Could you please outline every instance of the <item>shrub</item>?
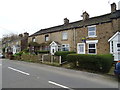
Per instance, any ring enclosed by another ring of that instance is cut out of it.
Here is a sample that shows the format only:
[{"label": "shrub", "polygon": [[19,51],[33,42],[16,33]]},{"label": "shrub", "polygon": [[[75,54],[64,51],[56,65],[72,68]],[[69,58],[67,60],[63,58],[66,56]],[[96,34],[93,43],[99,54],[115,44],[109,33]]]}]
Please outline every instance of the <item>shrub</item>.
[{"label": "shrub", "polygon": [[24,53],[22,51],[18,53],[13,54],[15,55],[13,56],[20,56]]},{"label": "shrub", "polygon": [[24,49],[23,51],[24,53],[28,53],[29,51],[29,49]]},{"label": "shrub", "polygon": [[58,51],[54,54],[57,56],[61,56],[61,60],[62,62],[66,61],[66,57],[68,54],[72,54],[77,52],[71,51]]},{"label": "shrub", "polygon": [[42,54],[47,54],[51,52],[46,50],[45,50],[43,51],[37,51],[37,53]]},{"label": "shrub", "polygon": [[110,69],[112,65],[113,61],[113,56],[109,54],[105,55],[91,55],[83,54],[85,55],[81,54],[71,54],[67,55],[67,61],[71,63],[73,63],[73,67],[76,68],[74,67],[78,67],[82,69],[92,70],[93,71],[105,73],[109,72]]}]

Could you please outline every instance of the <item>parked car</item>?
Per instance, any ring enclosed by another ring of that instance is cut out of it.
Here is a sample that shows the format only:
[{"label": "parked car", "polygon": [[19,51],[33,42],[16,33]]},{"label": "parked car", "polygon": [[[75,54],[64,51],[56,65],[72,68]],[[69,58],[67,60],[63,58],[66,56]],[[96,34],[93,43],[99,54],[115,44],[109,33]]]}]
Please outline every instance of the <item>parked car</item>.
[{"label": "parked car", "polygon": [[0,58],[4,57],[3,56],[0,52]]},{"label": "parked car", "polygon": [[115,67],[114,74],[118,77],[120,78],[120,59],[115,65]]}]

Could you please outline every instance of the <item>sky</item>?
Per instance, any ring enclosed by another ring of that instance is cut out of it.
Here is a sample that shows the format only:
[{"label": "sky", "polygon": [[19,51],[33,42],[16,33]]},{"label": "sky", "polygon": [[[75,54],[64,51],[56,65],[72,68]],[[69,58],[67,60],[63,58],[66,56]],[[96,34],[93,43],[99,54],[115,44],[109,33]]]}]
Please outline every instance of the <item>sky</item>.
[{"label": "sky", "polygon": [[28,32],[30,35],[41,29],[47,28],[59,25],[62,25],[63,23],[64,18],[68,18],[70,22],[81,20],[82,18],[81,16],[84,11],[86,11],[89,13],[90,17],[93,17],[109,13],[111,12],[111,9],[110,4],[114,2],[117,4],[117,8],[118,7],[118,3],[120,0],[0,0],[0,37],[1,39],[4,35],[11,34],[18,34],[26,32]]}]

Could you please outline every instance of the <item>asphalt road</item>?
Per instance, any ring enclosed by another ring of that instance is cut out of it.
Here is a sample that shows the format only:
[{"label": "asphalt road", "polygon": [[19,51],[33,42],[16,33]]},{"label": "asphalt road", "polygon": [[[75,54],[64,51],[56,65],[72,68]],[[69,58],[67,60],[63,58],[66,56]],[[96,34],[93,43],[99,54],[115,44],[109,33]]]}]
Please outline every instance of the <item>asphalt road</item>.
[{"label": "asphalt road", "polygon": [[2,65],[0,62],[0,69],[2,66],[2,88],[64,88],[68,89],[83,88],[118,88],[118,82],[116,80],[109,77],[104,76],[96,74],[79,71],[71,70],[58,67],[56,67],[40,64],[30,63],[21,61],[5,60],[5,59],[0,61],[2,61]]}]

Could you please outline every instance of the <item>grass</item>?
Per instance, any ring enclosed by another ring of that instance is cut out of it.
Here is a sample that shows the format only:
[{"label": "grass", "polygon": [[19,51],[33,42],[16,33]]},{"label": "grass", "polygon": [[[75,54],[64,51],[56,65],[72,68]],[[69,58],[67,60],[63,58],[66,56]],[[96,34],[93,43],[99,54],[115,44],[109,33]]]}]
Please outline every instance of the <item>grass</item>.
[{"label": "grass", "polygon": [[[98,72],[92,72],[94,71],[84,69],[76,68],[71,68],[70,63],[63,64],[62,67],[59,63],[55,62],[51,63],[52,62],[42,62],[43,65],[44,64],[58,67],[61,67],[69,69],[77,70],[89,72],[94,73],[103,74]],[[114,75],[114,67],[115,69],[114,64],[108,73],[105,74],[110,75]],[[36,63],[41,63],[40,61],[26,60],[18,60],[21,61],[29,62]]]},{"label": "grass", "polygon": [[51,63],[52,62],[41,62],[44,64],[54,66],[60,67],[60,64],[55,62]]},{"label": "grass", "polygon": [[110,75],[114,75],[114,69],[115,69],[114,65],[113,65],[109,72],[106,74]]}]

